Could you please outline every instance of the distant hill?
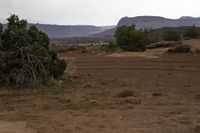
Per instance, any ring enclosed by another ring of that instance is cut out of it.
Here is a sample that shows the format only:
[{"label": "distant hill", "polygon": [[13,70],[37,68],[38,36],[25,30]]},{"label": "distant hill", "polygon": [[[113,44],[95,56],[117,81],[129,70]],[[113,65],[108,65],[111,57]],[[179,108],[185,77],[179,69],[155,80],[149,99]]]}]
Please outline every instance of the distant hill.
[{"label": "distant hill", "polygon": [[[198,27],[200,27],[200,18],[196,18],[187,16],[186,17],[182,17],[179,19],[170,19],[162,17],[152,16],[140,16],[138,17],[125,17],[121,19],[120,20],[117,25],[117,27],[123,26],[125,25],[129,26],[131,25],[135,25],[137,29],[150,28],[155,29],[159,29],[165,27],[185,27],[194,25]],[[90,37],[101,38],[107,38],[114,37],[114,35],[116,28],[112,28],[114,29],[111,29],[104,31],[100,33],[95,33],[97,34],[90,35]]]},{"label": "distant hill", "polygon": [[111,26],[107,26],[101,27],[86,25],[56,25],[39,24],[33,24],[37,26],[36,27],[42,31],[46,32],[49,36],[51,38],[61,38],[78,37],[85,37],[89,35],[99,33],[109,29],[110,28],[114,28]]},{"label": "distant hill", "polygon": [[[100,26],[84,25],[58,25],[42,24],[28,24],[30,25],[34,25],[40,30],[48,34],[50,38],[62,38],[79,37],[84,37],[88,36],[92,34],[96,34],[102,32],[106,30],[111,29],[116,26]],[[0,19],[0,21],[4,23],[5,21]],[[6,24],[4,24],[4,29],[6,26]]]},{"label": "distant hill", "polygon": [[108,30],[106,30],[102,32],[90,35],[87,37],[96,38],[109,39],[114,39],[114,35],[116,30],[116,27]]},{"label": "distant hill", "polygon": [[[59,25],[39,24],[29,24],[32,25],[36,25],[37,28],[47,33],[51,39],[62,38],[73,38],[72,41],[76,38],[84,38],[82,37],[91,38],[99,38],[108,40],[113,39],[114,39],[114,35],[116,30],[116,26],[102,26],[82,25]],[[162,17],[156,16],[139,16],[137,17],[125,17],[121,19],[120,20],[117,25],[117,27],[125,25],[136,25],[137,30],[138,29],[145,28],[160,29],[164,27],[185,27],[195,25],[200,28],[200,18],[196,18],[188,16],[181,17],[180,19],[170,19]],[[5,23],[5,20],[0,19],[1,22]],[[4,27],[6,27],[5,24]]]}]

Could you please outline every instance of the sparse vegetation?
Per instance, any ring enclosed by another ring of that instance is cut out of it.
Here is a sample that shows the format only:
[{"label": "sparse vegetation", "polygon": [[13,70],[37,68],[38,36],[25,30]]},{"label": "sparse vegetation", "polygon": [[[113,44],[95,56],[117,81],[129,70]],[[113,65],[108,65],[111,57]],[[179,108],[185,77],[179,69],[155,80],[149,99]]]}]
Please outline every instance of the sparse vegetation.
[{"label": "sparse vegetation", "polygon": [[136,91],[132,88],[129,88],[125,89],[121,91],[116,95],[119,97],[127,97],[134,96],[135,92]]},{"label": "sparse vegetation", "polygon": [[116,36],[117,45],[118,43],[119,47],[125,51],[143,51],[145,50],[145,46],[150,42],[150,38],[149,37],[150,31],[146,29],[144,30],[139,30],[139,31],[135,29],[135,26],[121,26],[123,27],[118,27],[116,31],[115,38]]},{"label": "sparse vegetation", "polygon": [[107,49],[111,50],[115,50],[119,47],[118,46],[117,44],[113,42],[109,42],[108,46],[107,44],[106,47]]},{"label": "sparse vegetation", "polygon": [[181,36],[174,30],[170,30],[166,31],[163,37],[165,41],[177,41],[181,40]]},{"label": "sparse vegetation", "polygon": [[195,39],[200,37],[200,33],[199,29],[195,26],[193,26],[187,30],[184,36],[186,40],[187,39]]},{"label": "sparse vegetation", "polygon": [[175,47],[168,50],[168,52],[173,53],[190,53],[191,51],[191,46],[187,45],[184,45],[180,44],[176,46]]},{"label": "sparse vegetation", "polygon": [[179,42],[171,41],[162,41],[164,42],[160,42],[152,43],[146,46],[146,48],[151,49],[162,48],[173,47],[179,44],[181,44],[181,42],[177,41]]},{"label": "sparse vegetation", "polygon": [[110,42],[107,44],[102,45],[102,47],[104,50],[108,50],[113,51],[117,50],[119,47],[115,42]]},{"label": "sparse vegetation", "polygon": [[63,74],[65,70],[66,64],[64,60],[58,59],[57,54],[49,50],[49,39],[47,34],[38,30],[34,25],[27,29],[27,24],[26,20],[21,20],[15,15],[11,15],[8,19],[8,28],[3,31],[0,25],[0,36],[1,40],[0,47],[0,72],[1,74],[0,79],[0,83],[5,83],[21,85],[41,83],[39,84],[47,84],[51,77],[57,78]]}]

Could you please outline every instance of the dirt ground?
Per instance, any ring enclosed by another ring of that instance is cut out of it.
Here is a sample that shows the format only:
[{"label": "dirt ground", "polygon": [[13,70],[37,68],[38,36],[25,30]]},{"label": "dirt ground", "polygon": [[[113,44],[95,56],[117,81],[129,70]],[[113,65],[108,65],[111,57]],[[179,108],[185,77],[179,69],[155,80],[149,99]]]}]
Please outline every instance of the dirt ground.
[{"label": "dirt ground", "polygon": [[[65,88],[62,94],[20,95],[2,95],[0,99],[0,133],[49,133],[200,133],[200,54],[157,54],[151,58],[147,58],[139,53],[135,55],[130,53],[99,54],[81,53],[71,53],[59,55],[67,59],[71,62],[69,67],[70,71],[71,84]],[[134,96],[123,98],[117,97],[117,94],[124,89],[131,89],[135,92]],[[59,84],[66,84],[62,82]]]}]

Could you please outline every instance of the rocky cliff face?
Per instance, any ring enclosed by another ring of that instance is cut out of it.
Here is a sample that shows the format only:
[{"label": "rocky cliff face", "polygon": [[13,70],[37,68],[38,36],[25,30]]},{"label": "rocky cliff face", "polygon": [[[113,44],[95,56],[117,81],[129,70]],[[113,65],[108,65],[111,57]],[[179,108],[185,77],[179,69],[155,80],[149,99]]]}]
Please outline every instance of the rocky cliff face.
[{"label": "rocky cliff face", "polygon": [[[116,29],[115,26],[106,26],[100,27],[96,26],[84,25],[58,25],[40,24],[34,24],[39,29],[45,32],[49,35],[50,38],[62,38],[79,37],[83,37],[102,38],[114,38],[114,34]],[[154,16],[140,16],[138,17],[125,17],[120,20],[117,25],[119,28],[119,26],[128,25],[136,25],[137,30],[138,29],[145,28],[159,29],[165,27],[175,27],[190,26],[195,25],[200,28],[200,18],[195,18],[187,16],[183,17],[179,19],[170,19],[162,17]],[[5,20],[0,20],[0,21],[5,22]],[[33,24],[29,24],[32,25],[34,25]]]},{"label": "rocky cliff face", "polygon": [[153,16],[140,16],[138,17],[131,17],[133,18],[126,17],[122,18],[119,22],[117,26],[130,25],[136,25],[137,30],[138,29],[145,28],[149,28],[156,29],[164,27],[173,27],[190,26],[195,25],[199,27],[200,25],[200,18],[186,17],[182,17],[179,19],[169,19],[161,17]]},{"label": "rocky cliff face", "polygon": [[[128,18],[130,17],[125,17],[121,19],[120,20],[117,25],[117,27],[123,26],[125,25],[129,26],[131,25],[135,25],[137,29],[149,28],[156,29],[161,29],[164,27],[169,27],[173,28],[178,27],[185,27],[194,25],[198,27],[200,27],[200,18],[196,18],[185,16],[187,17],[182,17],[179,19],[168,19],[163,17],[151,16],[140,16],[138,17],[134,17]],[[116,28],[112,28],[114,29],[111,29],[104,31],[100,33],[95,33],[97,34],[90,35],[90,37],[101,38],[114,38],[114,33],[115,35]]]}]

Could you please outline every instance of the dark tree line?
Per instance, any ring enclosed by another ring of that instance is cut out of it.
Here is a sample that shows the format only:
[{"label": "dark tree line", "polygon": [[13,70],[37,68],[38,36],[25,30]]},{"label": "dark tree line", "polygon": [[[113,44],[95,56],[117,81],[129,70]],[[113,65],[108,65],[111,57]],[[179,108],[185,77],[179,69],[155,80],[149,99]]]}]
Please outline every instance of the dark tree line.
[{"label": "dark tree line", "polygon": [[[132,26],[126,26],[118,27],[116,31],[115,36],[117,44],[122,50],[127,51],[144,51],[147,45],[152,42],[156,42],[155,36],[152,34],[152,30],[145,29],[143,30],[137,30],[134,25]],[[175,30],[167,30],[164,34],[162,38],[167,41],[179,41],[182,39],[193,39],[200,38],[200,31],[198,27],[192,26],[186,30],[184,34],[182,34],[182,35]]]},{"label": "dark tree line", "polygon": [[143,51],[145,50],[145,46],[149,43],[150,43],[152,38],[151,33],[151,31],[147,29],[141,30],[136,30],[135,26],[134,25],[132,26],[126,26],[118,27],[116,31],[115,38],[116,36],[116,41],[120,48],[124,50],[125,51]]},{"label": "dark tree line", "polygon": [[182,39],[195,39],[200,38],[200,32],[199,28],[196,27],[196,26],[192,26],[186,30],[184,34],[181,34],[179,33],[175,30],[167,30],[164,35],[163,38],[164,40],[169,41],[178,41]]}]

